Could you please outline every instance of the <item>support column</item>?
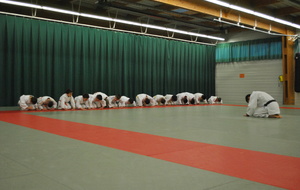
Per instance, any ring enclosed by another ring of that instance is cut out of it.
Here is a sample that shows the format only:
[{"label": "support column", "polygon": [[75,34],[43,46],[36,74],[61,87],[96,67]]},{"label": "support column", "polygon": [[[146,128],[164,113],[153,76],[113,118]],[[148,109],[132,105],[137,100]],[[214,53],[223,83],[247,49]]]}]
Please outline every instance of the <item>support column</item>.
[{"label": "support column", "polygon": [[[284,81],[283,84],[283,103],[287,105],[294,105],[295,103],[294,81],[295,64],[294,61],[294,46],[293,41],[289,38],[291,37],[282,37],[282,68]],[[288,35],[294,35],[294,32],[290,31],[286,31]]]}]

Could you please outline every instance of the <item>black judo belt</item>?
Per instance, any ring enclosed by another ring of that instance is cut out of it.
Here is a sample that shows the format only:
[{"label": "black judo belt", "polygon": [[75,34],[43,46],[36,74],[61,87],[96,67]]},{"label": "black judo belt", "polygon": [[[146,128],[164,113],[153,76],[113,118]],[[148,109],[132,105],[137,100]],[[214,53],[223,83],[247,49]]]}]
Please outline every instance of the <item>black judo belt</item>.
[{"label": "black judo belt", "polygon": [[275,102],[277,101],[275,100],[271,100],[264,104],[265,107],[269,105],[270,103]]}]

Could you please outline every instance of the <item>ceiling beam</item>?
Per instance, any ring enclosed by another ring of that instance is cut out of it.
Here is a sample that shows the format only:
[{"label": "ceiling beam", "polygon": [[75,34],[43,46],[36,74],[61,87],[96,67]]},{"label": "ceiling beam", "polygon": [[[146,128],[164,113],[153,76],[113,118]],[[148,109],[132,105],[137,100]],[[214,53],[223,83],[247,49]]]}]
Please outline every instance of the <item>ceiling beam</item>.
[{"label": "ceiling beam", "polygon": [[245,25],[251,26],[262,29],[273,32],[275,32],[283,34],[287,34],[287,30],[286,26],[270,21],[247,14],[232,10],[216,5],[204,1],[194,0],[151,0],[154,1],[159,2],[191,10],[209,15],[214,16],[217,18],[221,17],[220,16],[220,12],[222,11],[222,19],[228,20],[233,22],[238,23],[238,22]]}]

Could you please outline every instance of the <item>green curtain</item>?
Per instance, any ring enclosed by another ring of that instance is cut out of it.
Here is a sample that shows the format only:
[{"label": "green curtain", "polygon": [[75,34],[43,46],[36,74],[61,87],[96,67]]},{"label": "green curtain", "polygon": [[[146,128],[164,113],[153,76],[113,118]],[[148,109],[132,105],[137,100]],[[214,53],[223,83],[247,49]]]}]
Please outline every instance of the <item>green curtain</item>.
[{"label": "green curtain", "polygon": [[175,41],[138,35],[78,26],[38,20],[4,15],[0,15],[0,34],[1,38],[0,55],[0,106],[16,106],[19,98],[23,94],[31,94],[37,97],[47,95],[51,96],[57,100],[67,88],[73,89],[75,96],[85,93],[103,92],[109,95],[118,94],[134,97],[139,93],[146,93],[150,95],[170,93],[174,94],[186,91],[194,93],[201,92],[211,96],[215,94],[215,46],[209,46]]},{"label": "green curtain", "polygon": [[255,60],[276,59],[281,59],[282,55],[282,45],[280,36],[275,38],[246,41],[231,43],[222,43],[217,45],[216,52],[216,62],[220,63],[229,62],[251,61]]}]

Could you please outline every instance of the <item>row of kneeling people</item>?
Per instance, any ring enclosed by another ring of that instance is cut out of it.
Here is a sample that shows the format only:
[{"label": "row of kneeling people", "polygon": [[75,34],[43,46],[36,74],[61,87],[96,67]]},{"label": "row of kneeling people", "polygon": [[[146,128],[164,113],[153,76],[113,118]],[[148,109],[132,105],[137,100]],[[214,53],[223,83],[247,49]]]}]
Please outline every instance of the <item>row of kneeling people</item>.
[{"label": "row of kneeling people", "polygon": [[141,106],[170,105],[180,105],[208,103],[210,104],[223,103],[221,98],[216,96],[212,96],[208,99],[201,93],[197,93],[193,94],[187,92],[179,93],[176,95],[168,94],[164,96],[162,95],[157,95],[153,97],[146,94],[138,94],[135,100],[126,96],[116,95],[107,96],[106,94],[101,92],[97,92],[93,94],[85,94],[77,96],[73,99],[73,90],[67,89],[65,93],[59,99],[58,104],[51,96],[44,96],[37,98],[31,95],[22,95],[18,103],[22,111],[23,110],[41,110],[62,109],[66,110],[71,109],[82,109],[109,108],[118,107]]}]

